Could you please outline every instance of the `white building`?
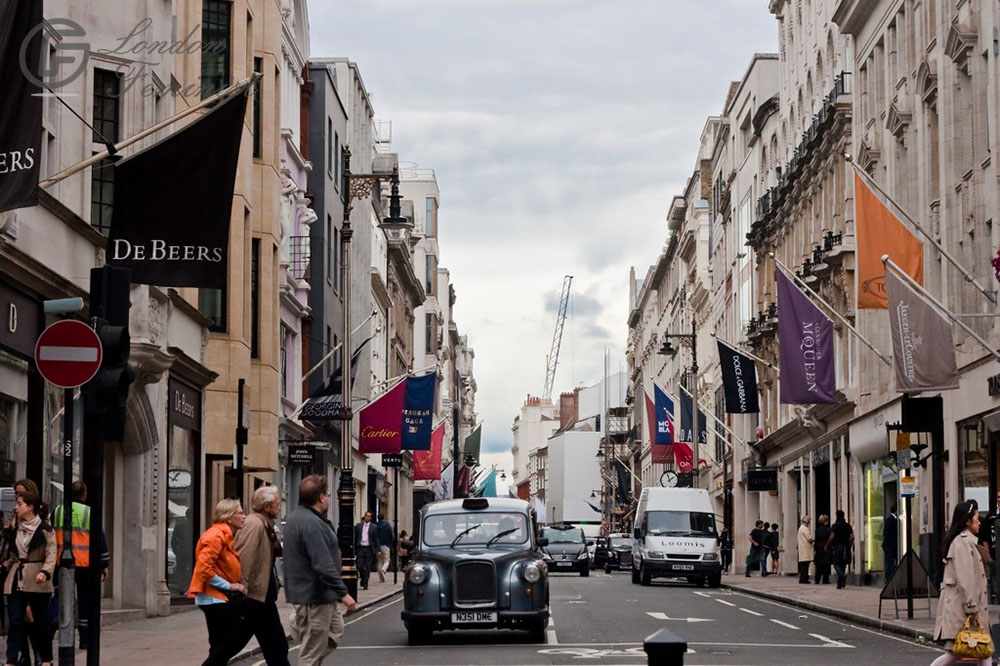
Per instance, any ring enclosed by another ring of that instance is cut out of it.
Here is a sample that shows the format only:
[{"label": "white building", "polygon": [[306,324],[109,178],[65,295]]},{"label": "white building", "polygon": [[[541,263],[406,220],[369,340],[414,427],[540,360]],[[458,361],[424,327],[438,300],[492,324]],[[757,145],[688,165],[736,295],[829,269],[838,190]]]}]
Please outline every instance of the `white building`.
[{"label": "white building", "polygon": [[513,457],[512,484],[518,488],[518,496],[526,500],[530,495],[531,476],[529,472],[529,459],[534,451],[545,444],[550,436],[560,427],[559,408],[552,404],[552,400],[528,395],[523,403],[520,416],[515,417],[511,430],[513,435],[512,453]]},{"label": "white building", "polygon": [[596,493],[599,497],[603,486],[600,465],[596,456],[601,443],[602,433],[591,430],[585,425],[585,429],[577,430],[573,429],[561,431],[549,438],[547,445],[548,473],[545,501],[546,511],[549,522],[600,523],[603,515],[599,512],[601,500],[590,497]]}]

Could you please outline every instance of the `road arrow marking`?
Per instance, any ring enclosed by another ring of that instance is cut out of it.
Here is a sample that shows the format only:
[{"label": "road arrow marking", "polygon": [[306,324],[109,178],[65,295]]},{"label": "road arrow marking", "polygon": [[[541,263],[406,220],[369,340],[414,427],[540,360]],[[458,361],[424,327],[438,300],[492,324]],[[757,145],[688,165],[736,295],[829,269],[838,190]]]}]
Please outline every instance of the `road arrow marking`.
[{"label": "road arrow marking", "polygon": [[821,641],[825,644],[824,647],[849,648],[853,648],[854,646],[841,642],[831,639],[815,633],[811,633],[810,636],[817,639]]},{"label": "road arrow marking", "polygon": [[655,619],[662,620],[682,621],[690,623],[701,622],[714,621],[714,619],[705,618],[683,617],[670,617],[661,612],[647,612],[647,614]]},{"label": "road arrow marking", "polygon": [[771,618],[771,621],[777,624],[793,630],[799,630],[799,627],[783,621],[777,619]]},{"label": "road arrow marking", "polygon": [[749,614],[760,617],[764,615],[763,614],[752,610],[740,607],[739,610],[740,610]]}]

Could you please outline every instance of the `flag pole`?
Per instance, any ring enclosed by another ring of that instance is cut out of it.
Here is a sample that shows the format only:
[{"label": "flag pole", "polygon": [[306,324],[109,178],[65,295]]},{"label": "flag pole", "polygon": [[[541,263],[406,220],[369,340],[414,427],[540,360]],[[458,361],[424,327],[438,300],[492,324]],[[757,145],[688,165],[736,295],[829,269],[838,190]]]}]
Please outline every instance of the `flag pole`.
[{"label": "flag pole", "polygon": [[[324,363],[334,355],[340,347],[342,343],[338,343],[333,346],[327,354],[323,357],[311,368],[302,376],[302,381],[304,381],[315,372],[322,367]],[[352,331],[352,336],[358,332],[376,313],[373,311],[367,318]],[[306,403],[303,402],[299,409]]]},{"label": "flag pole", "polygon": [[868,174],[855,163],[851,154],[844,153],[845,160],[852,166],[857,174],[872,188],[884,197],[910,224],[916,230],[934,246],[936,250],[958,269],[966,281],[971,283],[994,304],[997,304],[996,291],[987,291],[964,266],[960,263],[929,233],[907,213],[905,209],[898,203]]},{"label": "flag pole", "polygon": [[780,374],[779,368],[774,364],[740,347],[721,338],[714,331],[709,335],[727,347],[736,352],[744,355],[757,362],[761,363],[774,370],[776,374]]},{"label": "flag pole", "polygon": [[[251,77],[244,79],[188,108],[114,145],[114,153],[118,153],[123,149],[171,125],[201,109],[239,93],[246,89],[264,75],[256,73]],[[112,151],[106,149],[82,161],[63,170],[39,183],[39,188],[47,188],[111,156]]]},{"label": "flag pole", "polygon": [[[712,413],[708,411],[704,411],[703,413],[711,417],[713,421],[721,427],[731,436],[741,444],[746,446],[747,442],[733,432],[728,426]],[[692,397],[690,391],[683,386],[679,384],[677,385],[690,397]],[[732,444],[727,443],[732,449]],[[717,430],[715,434],[718,434]]]},{"label": "flag pole", "polygon": [[784,273],[817,301],[827,309],[887,365],[891,367],[892,363],[890,359],[884,355],[831,305],[801,280],[795,273],[791,271],[771,252],[770,255],[777,265]]},{"label": "flag pole", "polygon": [[896,264],[890,259],[888,254],[884,254],[881,258],[884,265],[888,268],[893,270],[897,275],[901,277],[912,287],[933,304],[944,314],[961,328],[975,340],[995,358],[1000,362],[1000,353],[995,349],[985,340],[947,309],[940,301],[935,298],[921,285],[914,280],[908,275]]}]

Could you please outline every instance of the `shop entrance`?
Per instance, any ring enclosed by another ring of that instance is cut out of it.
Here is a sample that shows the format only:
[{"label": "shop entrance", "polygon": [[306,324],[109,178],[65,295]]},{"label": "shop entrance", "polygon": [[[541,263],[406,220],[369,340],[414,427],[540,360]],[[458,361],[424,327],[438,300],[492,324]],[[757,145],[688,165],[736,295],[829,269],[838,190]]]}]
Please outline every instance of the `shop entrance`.
[{"label": "shop entrance", "polygon": [[826,515],[831,516],[831,525],[833,521],[830,508],[830,464],[828,461],[813,467],[814,478],[815,502],[815,514],[817,518],[821,515]]}]

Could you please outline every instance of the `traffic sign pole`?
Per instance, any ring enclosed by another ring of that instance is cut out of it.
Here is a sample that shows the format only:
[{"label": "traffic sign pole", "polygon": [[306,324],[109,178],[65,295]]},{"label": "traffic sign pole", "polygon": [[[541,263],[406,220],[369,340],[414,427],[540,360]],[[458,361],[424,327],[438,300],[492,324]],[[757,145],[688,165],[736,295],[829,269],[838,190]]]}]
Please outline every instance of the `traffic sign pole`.
[{"label": "traffic sign pole", "polygon": [[72,540],[72,498],[71,493],[74,432],[74,389],[64,389],[63,473],[62,554],[60,560],[59,595],[59,646],[58,653],[60,666],[71,666],[75,663],[74,644],[75,631],[74,624],[74,568],[75,562],[71,546]]}]

